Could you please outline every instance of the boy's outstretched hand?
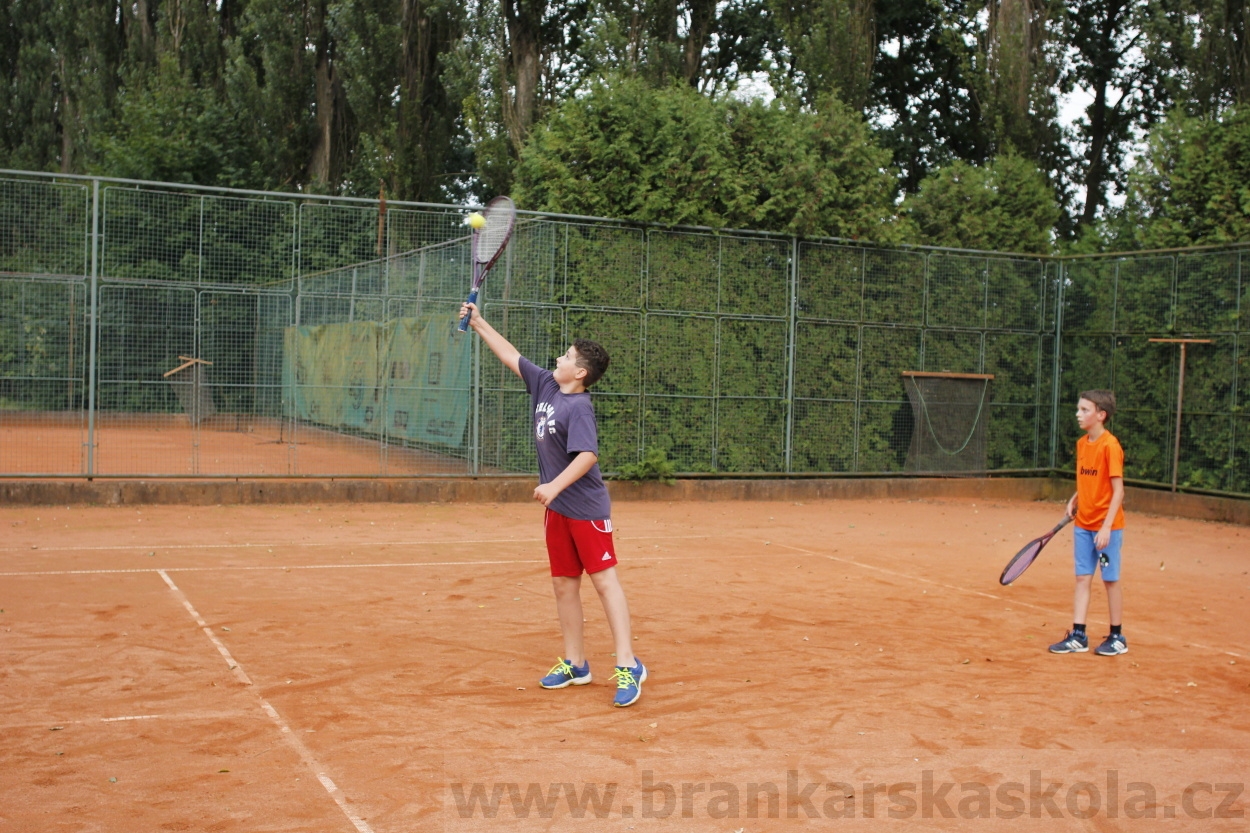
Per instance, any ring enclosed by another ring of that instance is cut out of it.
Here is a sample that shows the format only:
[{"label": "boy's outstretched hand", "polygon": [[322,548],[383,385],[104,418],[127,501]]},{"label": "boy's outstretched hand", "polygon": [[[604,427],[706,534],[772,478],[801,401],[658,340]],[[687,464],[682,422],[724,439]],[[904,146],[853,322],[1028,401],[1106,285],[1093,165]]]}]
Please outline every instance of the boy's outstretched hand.
[{"label": "boy's outstretched hand", "polygon": [[466,315],[472,314],[470,321],[470,326],[473,322],[473,320],[480,319],[481,315],[476,304],[465,302],[467,303],[462,303],[459,313],[459,317],[462,321]]}]

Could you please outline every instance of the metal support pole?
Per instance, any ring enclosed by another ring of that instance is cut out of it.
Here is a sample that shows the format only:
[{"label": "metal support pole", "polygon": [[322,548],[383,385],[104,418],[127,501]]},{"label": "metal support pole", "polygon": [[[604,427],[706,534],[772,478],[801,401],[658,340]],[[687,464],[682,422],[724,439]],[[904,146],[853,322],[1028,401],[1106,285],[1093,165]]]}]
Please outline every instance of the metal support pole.
[{"label": "metal support pole", "polygon": [[89,309],[88,411],[87,446],[87,460],[86,473],[89,478],[95,474],[95,450],[96,446],[95,427],[97,362],[98,322],[99,235],[99,180],[93,180],[92,213],[90,295],[88,303]]},{"label": "metal support pole", "polygon": [[788,278],[788,289],[789,301],[787,313],[788,334],[787,365],[785,389],[786,413],[784,460],[785,472],[790,474],[793,470],[793,429],[795,414],[795,388],[794,381],[797,333],[797,320],[799,308],[799,242],[797,236],[790,239],[790,268]]},{"label": "metal support pole", "polygon": [[1171,483],[1171,491],[1176,492],[1178,488],[1178,474],[1184,384],[1187,349],[1188,344],[1212,344],[1212,339],[1160,338],[1149,338],[1151,343],[1178,343],[1180,348],[1174,448]]}]

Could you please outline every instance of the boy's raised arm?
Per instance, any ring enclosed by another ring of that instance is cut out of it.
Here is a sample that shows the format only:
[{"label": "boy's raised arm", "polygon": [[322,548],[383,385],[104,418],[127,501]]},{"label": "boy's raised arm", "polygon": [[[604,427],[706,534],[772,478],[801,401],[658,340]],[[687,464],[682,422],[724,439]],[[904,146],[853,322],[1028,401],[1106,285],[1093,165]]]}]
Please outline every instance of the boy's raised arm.
[{"label": "boy's raised arm", "polygon": [[521,377],[519,366],[520,352],[482,317],[476,305],[466,303],[461,306],[460,317],[471,313],[470,326],[483,340],[502,362],[506,366]]}]

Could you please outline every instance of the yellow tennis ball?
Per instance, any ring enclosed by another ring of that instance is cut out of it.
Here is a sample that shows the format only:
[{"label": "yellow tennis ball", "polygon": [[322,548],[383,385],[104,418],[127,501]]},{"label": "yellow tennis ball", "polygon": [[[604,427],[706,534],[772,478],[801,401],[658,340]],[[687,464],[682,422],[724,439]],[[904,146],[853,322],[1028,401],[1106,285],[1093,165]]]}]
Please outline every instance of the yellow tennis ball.
[{"label": "yellow tennis ball", "polygon": [[484,227],[486,223],[485,217],[479,212],[474,212],[469,214],[465,222],[474,229],[480,229]]}]

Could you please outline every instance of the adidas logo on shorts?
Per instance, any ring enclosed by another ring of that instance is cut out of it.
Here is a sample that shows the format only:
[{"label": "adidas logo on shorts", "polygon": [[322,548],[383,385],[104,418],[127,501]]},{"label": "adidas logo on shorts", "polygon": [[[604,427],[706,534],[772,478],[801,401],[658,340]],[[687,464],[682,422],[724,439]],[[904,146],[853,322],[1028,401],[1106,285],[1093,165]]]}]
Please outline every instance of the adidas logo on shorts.
[{"label": "adidas logo on shorts", "polygon": [[605,552],[601,560],[604,561],[610,561],[611,557],[610,553],[606,552]]}]

